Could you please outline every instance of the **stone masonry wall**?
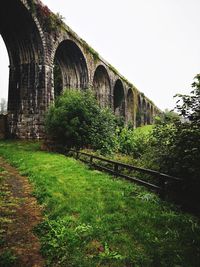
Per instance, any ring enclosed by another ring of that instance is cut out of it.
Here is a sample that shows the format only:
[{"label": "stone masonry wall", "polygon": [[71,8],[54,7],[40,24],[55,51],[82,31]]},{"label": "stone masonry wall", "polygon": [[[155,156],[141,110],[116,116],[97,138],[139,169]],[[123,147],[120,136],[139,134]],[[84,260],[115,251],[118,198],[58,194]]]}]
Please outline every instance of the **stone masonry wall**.
[{"label": "stone masonry wall", "polygon": [[92,48],[66,25],[62,22],[61,18],[53,13],[39,0],[8,0],[3,2],[0,11],[0,32],[7,47],[10,61],[9,95],[8,104],[8,123],[10,135],[21,138],[28,139],[39,139],[44,137],[44,115],[50,104],[54,102],[57,88],[54,82],[54,75],[55,63],[59,66],[62,78],[62,91],[66,88],[82,89],[91,88],[94,92],[101,106],[107,106],[111,108],[116,115],[124,116],[126,123],[132,123],[134,127],[147,124],[152,123],[154,115],[160,112],[153,102],[145,96],[132,84],[128,81]]}]

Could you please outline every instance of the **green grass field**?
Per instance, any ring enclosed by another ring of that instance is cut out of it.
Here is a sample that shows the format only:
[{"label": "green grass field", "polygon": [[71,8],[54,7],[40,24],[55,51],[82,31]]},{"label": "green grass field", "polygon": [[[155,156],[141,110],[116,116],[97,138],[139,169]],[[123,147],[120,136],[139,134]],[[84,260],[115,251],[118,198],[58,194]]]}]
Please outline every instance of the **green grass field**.
[{"label": "green grass field", "polygon": [[200,226],[195,218],[177,211],[170,205],[162,201],[155,195],[142,188],[123,180],[117,179],[95,170],[91,170],[83,164],[73,159],[58,154],[39,151],[39,143],[16,141],[1,141],[0,146],[0,155],[13,165],[19,169],[21,174],[28,176],[34,187],[33,193],[44,207],[45,218],[43,223],[38,226],[36,231],[40,238],[42,245],[42,252],[47,261],[47,266],[62,266],[91,267],[99,266],[136,267],[200,267]]}]

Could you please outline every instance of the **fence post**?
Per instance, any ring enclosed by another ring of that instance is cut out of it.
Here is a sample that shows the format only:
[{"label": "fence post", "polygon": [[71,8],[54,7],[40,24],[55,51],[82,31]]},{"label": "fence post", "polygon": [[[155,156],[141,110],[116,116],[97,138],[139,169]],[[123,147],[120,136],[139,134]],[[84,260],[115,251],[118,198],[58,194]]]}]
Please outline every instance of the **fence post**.
[{"label": "fence post", "polygon": [[119,167],[118,163],[115,162],[114,165],[114,171],[116,175],[119,173]]},{"label": "fence post", "polygon": [[91,154],[90,159],[90,165],[94,164],[93,163],[93,156]]},{"label": "fence post", "polygon": [[79,151],[77,151],[76,154],[76,159],[79,159]]},{"label": "fence post", "polygon": [[160,197],[164,200],[166,195],[166,185],[165,187],[166,183],[166,179],[161,176],[159,177],[160,181],[160,185],[161,189],[159,193]]}]

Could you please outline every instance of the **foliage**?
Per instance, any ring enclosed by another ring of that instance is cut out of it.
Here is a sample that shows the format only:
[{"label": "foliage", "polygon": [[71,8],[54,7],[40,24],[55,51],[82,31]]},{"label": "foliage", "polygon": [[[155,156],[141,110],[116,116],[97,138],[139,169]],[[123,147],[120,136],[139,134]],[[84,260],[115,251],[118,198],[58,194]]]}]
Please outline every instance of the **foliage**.
[{"label": "foliage", "polygon": [[62,144],[68,147],[75,147],[79,148],[87,145],[90,143],[89,139],[89,135],[88,131],[91,126],[93,118],[99,113],[99,109],[93,96],[89,91],[83,92],[76,90],[71,90],[67,89],[69,90],[65,90],[64,94],[57,98],[54,105],[49,110],[46,117],[46,130],[49,135],[57,142]]},{"label": "foliage", "polygon": [[51,107],[47,114],[46,119],[46,131],[56,142],[68,147],[68,148],[72,147],[81,148],[90,146],[95,149],[100,149],[102,153],[107,153],[111,152],[114,148],[116,143],[115,132],[115,120],[114,116],[109,109],[101,109],[98,104],[93,94],[90,90],[83,91],[73,90],[66,90],[63,95],[57,98],[55,102],[55,105]]},{"label": "foliage", "polygon": [[181,204],[186,208],[200,213],[199,207],[195,204],[200,201],[200,146],[200,99],[200,83],[199,85],[200,76],[196,76],[197,81],[193,83],[193,90],[190,95],[177,95],[181,98],[177,103],[176,109],[181,117],[183,115],[186,119],[177,119],[177,116],[170,114],[166,114],[156,122],[156,126],[154,128],[150,147],[144,158],[146,157],[146,162],[148,161],[149,166],[183,179],[182,186],[177,189],[176,185],[172,185],[172,189],[175,189],[175,196]]},{"label": "foliage", "polygon": [[36,8],[34,0],[28,0],[28,2],[30,9],[30,11],[33,15],[36,11]]},{"label": "foliage", "polygon": [[94,50],[85,40],[81,39],[82,44],[83,44],[87,51],[89,51],[92,55],[95,62],[97,62],[100,58],[100,57],[97,51]]},{"label": "foliage", "polygon": [[111,70],[112,70],[114,74],[119,75],[119,73],[115,67],[114,67],[110,64],[108,65]]},{"label": "foliage", "polygon": [[52,32],[56,32],[54,31],[62,29],[63,23],[63,18],[59,13],[55,14],[52,12],[51,11],[47,6],[42,4],[43,3],[37,3],[36,10],[39,15],[42,19],[43,25],[46,29],[47,31],[51,33]]},{"label": "foliage", "polygon": [[94,118],[93,118],[89,132],[91,143],[93,149],[101,151],[102,154],[110,154],[115,150],[116,150],[118,146],[118,142],[117,137],[115,133],[116,125],[115,121],[115,117],[111,112],[110,110],[106,108],[104,109],[100,108],[102,109],[99,109],[99,114]]},{"label": "foliage", "polygon": [[145,126],[134,129],[133,129],[126,127],[122,128],[120,132],[119,130],[119,139],[118,137],[119,145],[119,150],[120,152],[128,155],[132,155],[135,158],[140,158],[144,153],[147,147],[149,141],[151,130],[152,132],[152,126],[148,125],[150,126]]},{"label": "foliage", "polygon": [[195,76],[195,80],[192,84],[193,89],[190,94],[191,95],[186,95],[178,94],[175,96],[180,98],[179,99],[177,102],[176,109],[179,113],[180,114],[190,121],[194,123],[200,123],[200,74],[199,74]]},{"label": "foliage", "polygon": [[11,142],[0,142],[0,154],[19,169],[21,173],[28,176],[34,187],[34,193],[44,206],[46,215],[44,222],[37,227],[37,232],[40,238],[42,245],[41,251],[47,260],[47,266],[81,266],[85,267],[102,266],[140,266],[144,267],[155,266],[164,267],[175,266],[196,267],[200,265],[200,227],[196,220],[190,216],[175,211],[153,194],[148,192],[142,188],[123,180],[114,179],[110,176],[94,170],[90,170],[84,165],[71,158],[67,158],[62,155],[38,151],[39,144],[19,141]]},{"label": "foliage", "polygon": [[7,249],[8,250],[6,250],[1,253],[0,254],[0,266],[3,267],[11,267],[15,265],[16,264],[16,260],[17,260],[16,256],[13,255],[13,252]]},{"label": "foliage", "polygon": [[94,59],[95,63],[96,62],[99,60],[99,56],[98,52],[96,52],[93,48],[88,45],[87,48],[92,55]]}]

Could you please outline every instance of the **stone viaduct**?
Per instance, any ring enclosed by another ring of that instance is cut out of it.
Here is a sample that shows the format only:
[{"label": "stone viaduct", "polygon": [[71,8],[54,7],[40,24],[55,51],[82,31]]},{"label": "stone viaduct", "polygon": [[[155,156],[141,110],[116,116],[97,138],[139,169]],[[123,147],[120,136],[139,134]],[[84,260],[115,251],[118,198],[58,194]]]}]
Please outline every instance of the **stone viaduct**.
[{"label": "stone viaduct", "polygon": [[160,112],[158,108],[146,97],[121,75],[94,50],[83,40],[66,25],[64,24],[60,15],[52,12],[38,0],[7,0],[2,2],[0,12],[0,33],[5,43],[8,53],[10,63],[9,70],[8,113],[9,132],[12,136],[23,138],[42,138],[44,135],[44,115],[50,104],[54,101],[55,97],[61,93],[64,88],[82,89],[91,88],[93,89],[100,105],[110,107],[116,114],[124,117],[126,122],[132,123],[134,127],[152,123],[154,115]]}]

